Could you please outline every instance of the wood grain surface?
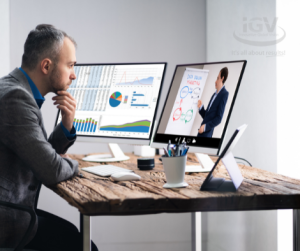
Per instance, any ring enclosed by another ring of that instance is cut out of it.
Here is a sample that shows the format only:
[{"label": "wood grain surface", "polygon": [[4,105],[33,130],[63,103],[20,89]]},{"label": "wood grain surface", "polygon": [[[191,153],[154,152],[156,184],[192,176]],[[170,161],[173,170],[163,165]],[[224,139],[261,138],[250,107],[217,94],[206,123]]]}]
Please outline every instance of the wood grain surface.
[{"label": "wood grain surface", "polygon": [[[163,170],[163,166],[157,155],[155,158],[155,168],[150,171],[142,171],[137,168],[137,157],[132,154],[127,154],[131,160],[120,162],[108,163],[132,170],[143,178],[139,181],[131,181],[115,182],[110,179],[81,171],[84,176],[83,178],[76,177],[58,184],[49,188],[66,200],[71,205],[77,208],[82,214],[89,215],[127,215],[150,214],[166,212],[222,211],[249,210],[295,209],[300,209],[300,180],[295,179],[284,176],[241,164],[239,164],[244,180],[237,192],[208,192],[200,191],[200,188],[208,173],[186,173],[185,180],[190,186],[183,188],[166,189],[162,187],[166,182],[166,178]],[[231,180],[223,164],[219,163],[214,173],[214,177],[222,177]],[[79,161],[79,168],[98,165],[99,163],[86,162],[81,160],[86,155],[70,155],[71,158]],[[197,160],[194,154],[188,154],[188,158],[187,165],[197,165]],[[217,159],[212,158],[214,162]]]}]

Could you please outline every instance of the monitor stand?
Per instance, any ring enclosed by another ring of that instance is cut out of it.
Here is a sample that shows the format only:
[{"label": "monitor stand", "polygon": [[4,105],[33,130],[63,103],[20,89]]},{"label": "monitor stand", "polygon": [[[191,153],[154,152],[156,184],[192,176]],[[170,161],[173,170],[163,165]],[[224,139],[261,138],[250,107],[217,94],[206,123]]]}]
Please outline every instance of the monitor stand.
[{"label": "monitor stand", "polygon": [[207,154],[197,153],[195,153],[195,155],[197,158],[200,164],[201,165],[187,165],[186,168],[186,172],[210,172],[214,165],[214,163]]},{"label": "monitor stand", "polygon": [[113,162],[129,160],[131,158],[127,156],[126,156],[121,149],[118,144],[114,143],[108,143],[109,150],[111,154],[92,155],[86,157],[81,160],[92,162]]}]

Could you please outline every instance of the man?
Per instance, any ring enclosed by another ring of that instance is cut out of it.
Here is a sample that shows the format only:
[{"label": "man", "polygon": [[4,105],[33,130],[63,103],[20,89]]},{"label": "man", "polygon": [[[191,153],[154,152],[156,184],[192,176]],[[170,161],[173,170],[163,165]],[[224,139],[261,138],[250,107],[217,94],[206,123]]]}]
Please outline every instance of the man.
[{"label": "man", "polygon": [[220,72],[215,83],[216,92],[212,96],[208,105],[208,107],[205,111],[204,105],[200,99],[198,102],[199,113],[203,119],[201,126],[198,131],[197,137],[212,137],[213,133],[215,127],[221,123],[228,98],[229,93],[225,88],[224,84],[227,79],[228,75],[228,68],[226,67],[220,70]]},{"label": "man", "polygon": [[[73,123],[76,107],[76,100],[66,91],[76,77],[74,71],[74,65],[76,61],[76,42],[64,32],[57,29],[51,25],[39,25],[30,32],[25,43],[21,67],[14,70],[8,75],[0,79],[0,172],[0,200],[28,206],[35,208],[35,199],[39,192],[41,184],[52,185],[77,175],[78,171],[78,162],[69,158],[65,154],[69,147],[75,142],[76,132]],[[29,249],[56,251],[61,250],[82,250],[82,237],[74,225],[58,217],[43,211],[36,209],[38,220],[26,246]],[[30,216],[26,213],[16,210],[0,207],[0,247],[15,247],[23,237],[29,225]],[[45,100],[44,96],[49,92],[53,92],[58,95],[53,98],[55,104],[62,111],[62,122],[54,130],[48,141],[40,109]],[[93,244],[93,250],[98,250]]]}]

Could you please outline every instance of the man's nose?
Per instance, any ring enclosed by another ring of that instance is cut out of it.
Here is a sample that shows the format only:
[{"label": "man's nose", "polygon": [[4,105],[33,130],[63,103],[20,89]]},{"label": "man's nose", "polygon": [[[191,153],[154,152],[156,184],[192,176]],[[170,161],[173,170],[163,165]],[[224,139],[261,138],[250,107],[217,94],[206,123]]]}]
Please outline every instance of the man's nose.
[{"label": "man's nose", "polygon": [[76,79],[76,75],[74,70],[73,70],[70,77],[73,81],[74,80]]}]

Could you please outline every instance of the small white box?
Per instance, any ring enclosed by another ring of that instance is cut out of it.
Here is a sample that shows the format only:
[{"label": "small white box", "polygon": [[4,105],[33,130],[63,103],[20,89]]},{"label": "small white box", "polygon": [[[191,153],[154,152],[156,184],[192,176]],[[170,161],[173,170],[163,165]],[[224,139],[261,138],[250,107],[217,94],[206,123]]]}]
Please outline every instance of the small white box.
[{"label": "small white box", "polygon": [[165,155],[164,149],[159,149],[159,155]]},{"label": "small white box", "polygon": [[155,156],[155,148],[151,148],[150,146],[134,146],[134,154],[138,156],[146,157],[150,157]]}]

